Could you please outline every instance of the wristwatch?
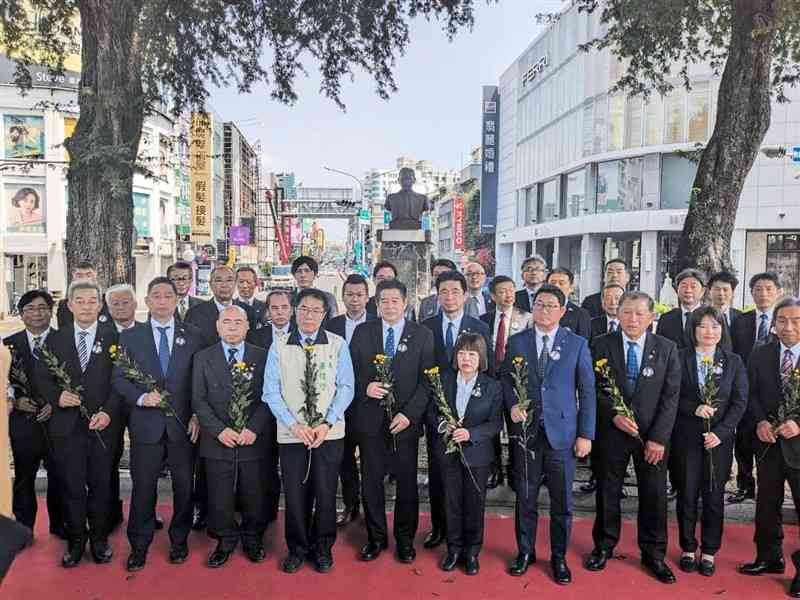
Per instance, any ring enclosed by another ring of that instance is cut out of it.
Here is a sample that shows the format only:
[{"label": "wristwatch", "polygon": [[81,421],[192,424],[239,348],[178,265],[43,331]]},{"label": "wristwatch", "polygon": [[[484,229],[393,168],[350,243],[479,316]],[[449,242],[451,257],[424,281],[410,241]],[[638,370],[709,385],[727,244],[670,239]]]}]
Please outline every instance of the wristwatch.
[{"label": "wristwatch", "polygon": [[323,423],[329,427],[329,429],[333,429],[334,428],[334,424],[327,420]]}]

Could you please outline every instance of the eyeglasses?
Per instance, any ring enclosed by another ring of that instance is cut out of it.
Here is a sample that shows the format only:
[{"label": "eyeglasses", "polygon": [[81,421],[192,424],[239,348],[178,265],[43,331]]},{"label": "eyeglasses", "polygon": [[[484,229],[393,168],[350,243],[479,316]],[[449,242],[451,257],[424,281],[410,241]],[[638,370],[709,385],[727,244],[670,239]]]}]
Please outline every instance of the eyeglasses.
[{"label": "eyeglasses", "polygon": [[308,316],[309,315],[320,316],[324,314],[326,310],[317,308],[311,308],[303,306],[297,308],[297,312],[304,315]]},{"label": "eyeglasses", "polygon": [[21,310],[23,314],[31,314],[35,312],[41,313],[50,311],[50,308],[45,305],[43,306],[27,306]]},{"label": "eyeglasses", "polygon": [[534,308],[547,312],[556,311],[562,307],[558,304],[554,304],[537,301],[538,302],[534,302]]},{"label": "eyeglasses", "polygon": [[467,272],[466,275],[468,277],[476,277],[485,275],[485,273],[481,272]]}]

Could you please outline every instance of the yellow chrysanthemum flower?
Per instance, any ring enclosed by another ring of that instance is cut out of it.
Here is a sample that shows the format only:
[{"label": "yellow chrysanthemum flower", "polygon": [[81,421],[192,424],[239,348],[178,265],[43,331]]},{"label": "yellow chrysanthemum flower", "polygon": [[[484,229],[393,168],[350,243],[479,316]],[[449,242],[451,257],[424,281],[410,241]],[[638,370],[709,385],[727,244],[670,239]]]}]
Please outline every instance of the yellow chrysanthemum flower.
[{"label": "yellow chrysanthemum flower", "polygon": [[117,346],[118,345],[111,345],[109,348],[109,352],[112,356],[116,354],[118,349]]},{"label": "yellow chrysanthemum flower", "polygon": [[713,357],[709,356],[704,356],[702,359],[702,364],[705,365],[709,365],[713,364]]},{"label": "yellow chrysanthemum flower", "polygon": [[524,359],[523,358],[522,356],[518,356],[513,358],[512,363],[514,365],[520,365],[522,364]]},{"label": "yellow chrysanthemum flower", "polygon": [[384,354],[379,354],[375,356],[374,361],[375,364],[381,364],[381,365],[385,363],[386,357]]},{"label": "yellow chrysanthemum flower", "polygon": [[245,370],[247,366],[245,362],[240,361],[236,363],[235,363],[234,367],[238,370]]},{"label": "yellow chrysanthemum flower", "polygon": [[595,364],[596,367],[601,368],[605,366],[608,362],[608,358],[604,358],[597,360]]}]

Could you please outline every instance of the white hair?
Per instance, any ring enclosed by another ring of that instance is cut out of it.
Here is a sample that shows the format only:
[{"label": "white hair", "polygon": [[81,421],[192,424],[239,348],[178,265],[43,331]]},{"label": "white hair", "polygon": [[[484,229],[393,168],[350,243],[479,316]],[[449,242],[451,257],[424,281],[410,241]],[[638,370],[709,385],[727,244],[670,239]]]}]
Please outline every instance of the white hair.
[{"label": "white hair", "polygon": [[131,284],[123,283],[114,285],[107,289],[105,293],[105,300],[107,304],[110,304],[112,294],[126,292],[130,293],[135,301],[136,295],[134,287]]},{"label": "white hair", "polygon": [[238,310],[245,319],[249,321],[248,313],[240,306],[236,304],[231,304],[223,309],[219,314],[220,318],[224,312],[231,309]]}]

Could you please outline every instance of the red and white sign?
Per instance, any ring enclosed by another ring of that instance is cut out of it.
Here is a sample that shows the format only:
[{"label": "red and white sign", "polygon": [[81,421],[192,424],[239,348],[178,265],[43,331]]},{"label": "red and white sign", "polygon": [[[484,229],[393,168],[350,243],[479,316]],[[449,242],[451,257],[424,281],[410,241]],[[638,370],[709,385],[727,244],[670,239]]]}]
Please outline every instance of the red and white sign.
[{"label": "red and white sign", "polygon": [[464,215],[465,211],[464,200],[463,196],[455,196],[453,200],[453,251],[464,251]]}]

